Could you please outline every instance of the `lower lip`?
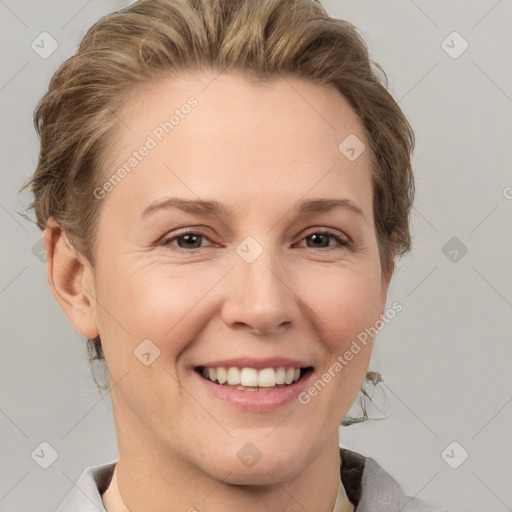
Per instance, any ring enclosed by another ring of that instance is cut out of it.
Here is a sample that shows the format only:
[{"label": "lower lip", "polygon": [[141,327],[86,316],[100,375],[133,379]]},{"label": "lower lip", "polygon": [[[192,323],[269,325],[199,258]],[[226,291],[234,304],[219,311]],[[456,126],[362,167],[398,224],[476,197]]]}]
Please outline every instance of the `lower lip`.
[{"label": "lower lip", "polygon": [[216,384],[202,377],[194,370],[192,370],[195,376],[202,384],[209,393],[228,404],[241,410],[255,412],[263,412],[274,411],[284,406],[293,402],[306,386],[313,372],[311,370],[296,382],[285,387],[267,391],[249,391],[241,390],[231,386]]}]

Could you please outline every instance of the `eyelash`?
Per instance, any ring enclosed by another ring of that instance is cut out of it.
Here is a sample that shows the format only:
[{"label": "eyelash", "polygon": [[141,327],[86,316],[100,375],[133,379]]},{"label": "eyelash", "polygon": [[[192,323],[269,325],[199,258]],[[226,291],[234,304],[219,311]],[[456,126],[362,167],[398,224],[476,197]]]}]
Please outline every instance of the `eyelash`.
[{"label": "eyelash", "polygon": [[[301,241],[313,235],[325,235],[335,240],[339,245],[338,247],[334,246],[325,248],[319,248],[323,251],[333,250],[337,248],[339,249],[350,248],[352,244],[345,236],[329,230],[318,230],[307,233],[301,240]],[[188,235],[198,235],[211,241],[207,235],[201,231],[195,230],[187,230],[189,231],[184,231],[171,237],[164,239],[161,243],[161,245],[171,245],[171,242]],[[189,250],[174,246],[179,250],[189,253],[195,253],[205,247]]]}]

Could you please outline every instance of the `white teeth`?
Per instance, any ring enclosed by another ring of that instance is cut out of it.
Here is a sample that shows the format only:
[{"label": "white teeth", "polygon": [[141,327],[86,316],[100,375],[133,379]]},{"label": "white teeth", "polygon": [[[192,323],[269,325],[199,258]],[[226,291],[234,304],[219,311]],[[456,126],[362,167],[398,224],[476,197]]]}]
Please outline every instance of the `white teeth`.
[{"label": "white teeth", "polygon": [[227,372],[227,383],[230,385],[238,385],[241,383],[240,378],[240,371],[235,367],[230,367]]},{"label": "white teeth", "polygon": [[258,377],[258,383],[259,387],[274,387],[276,384],[276,371],[272,368],[267,368],[260,371]]},{"label": "white teeth", "polygon": [[223,383],[227,382],[227,372],[225,368],[224,367],[220,367],[216,369],[217,371],[217,379],[220,384],[225,384]]},{"label": "white teeth", "polygon": [[217,368],[203,368],[202,373],[203,377],[213,382],[217,382],[220,384],[226,384],[245,390],[255,390],[258,388],[266,390],[275,389],[277,385],[289,385],[300,379],[300,368],[287,367],[267,368],[258,371],[257,369],[249,367],[245,367],[241,369],[234,367],[219,367]]},{"label": "white teeth", "polygon": [[258,373],[256,369],[252,368],[243,368],[240,373],[240,382],[242,386],[250,386],[254,387],[258,386]]}]

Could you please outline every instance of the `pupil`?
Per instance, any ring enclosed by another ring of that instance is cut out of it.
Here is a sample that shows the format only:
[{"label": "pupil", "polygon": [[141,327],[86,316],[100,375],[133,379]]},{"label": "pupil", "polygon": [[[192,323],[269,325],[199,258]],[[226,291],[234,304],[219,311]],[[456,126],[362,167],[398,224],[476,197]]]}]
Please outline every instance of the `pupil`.
[{"label": "pupil", "polygon": [[[196,243],[195,244],[193,248],[197,248],[200,247],[200,243],[198,244],[197,242],[200,238],[201,235],[190,234],[186,234],[179,238],[185,241],[185,247],[183,247],[183,244],[179,243],[180,247],[185,248],[190,248],[190,245],[187,245],[187,243],[194,243],[194,238]],[[192,241],[189,240],[192,239]]]},{"label": "pupil", "polygon": [[314,244],[317,246],[321,245],[323,247],[327,247],[329,242],[328,237],[324,234],[314,234],[309,236],[312,238],[310,239],[314,240],[318,240],[320,236],[321,237],[324,237],[324,241],[328,242],[327,243],[327,246],[326,244],[320,245],[322,244]]}]

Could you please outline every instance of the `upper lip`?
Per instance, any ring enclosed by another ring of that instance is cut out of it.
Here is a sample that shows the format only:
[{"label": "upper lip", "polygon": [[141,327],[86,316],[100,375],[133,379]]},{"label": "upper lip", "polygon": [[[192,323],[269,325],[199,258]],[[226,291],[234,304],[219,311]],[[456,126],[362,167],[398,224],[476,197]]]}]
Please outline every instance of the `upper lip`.
[{"label": "upper lip", "polygon": [[261,370],[262,369],[273,367],[300,368],[304,368],[312,366],[311,364],[303,360],[296,359],[285,357],[259,358],[247,356],[249,357],[243,357],[228,359],[210,361],[202,363],[196,366],[211,368],[226,367],[235,367],[242,368],[247,367]]}]

